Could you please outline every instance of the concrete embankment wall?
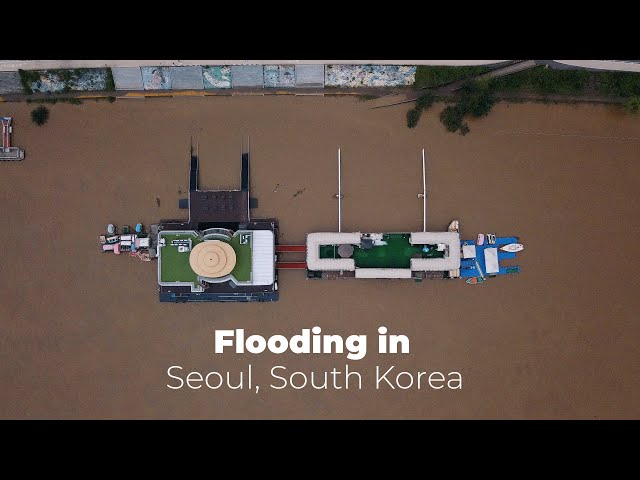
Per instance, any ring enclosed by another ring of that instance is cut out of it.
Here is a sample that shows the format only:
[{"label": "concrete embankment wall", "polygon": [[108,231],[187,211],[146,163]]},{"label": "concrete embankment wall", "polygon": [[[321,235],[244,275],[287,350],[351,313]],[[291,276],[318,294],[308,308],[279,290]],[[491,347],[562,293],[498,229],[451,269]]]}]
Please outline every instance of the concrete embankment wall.
[{"label": "concrete embankment wall", "polygon": [[[115,89],[120,92],[177,92],[207,95],[207,91],[214,94],[216,90],[235,89],[263,89],[267,92],[306,89],[377,87],[412,85],[415,81],[416,65],[392,65],[379,60],[374,64],[364,64],[360,61],[328,63],[299,63],[288,60],[278,64],[254,63],[222,65],[170,65],[169,61],[135,61],[124,62],[126,66],[106,66],[95,61],[91,64],[101,68],[30,70],[28,82],[33,92],[54,93],[105,90]],[[0,96],[24,93],[18,68],[28,68],[36,65],[47,66],[74,64],[82,61],[68,61],[57,64],[53,61],[33,61],[18,65],[10,65],[5,61],[0,61]],[[630,71],[640,71],[640,62],[604,61],[560,61],[535,61],[549,64],[553,68],[570,69],[579,68]],[[111,72],[112,83],[107,82],[108,72]],[[415,61],[421,64],[428,64],[432,61]],[[488,66],[498,61],[486,61]],[[157,66],[148,65],[152,62],[158,62]]]},{"label": "concrete embankment wall", "polygon": [[[32,91],[38,93],[57,93],[78,91],[105,90],[115,87],[115,91],[151,91],[208,91],[230,89],[302,89],[333,87],[376,87],[410,85],[415,82],[416,65],[392,65],[298,64],[278,64],[258,65],[247,65],[158,66],[133,66],[87,69],[47,70],[29,71],[28,83]],[[23,93],[19,72],[0,72],[0,94],[10,94]],[[108,71],[114,80],[109,88]]]}]

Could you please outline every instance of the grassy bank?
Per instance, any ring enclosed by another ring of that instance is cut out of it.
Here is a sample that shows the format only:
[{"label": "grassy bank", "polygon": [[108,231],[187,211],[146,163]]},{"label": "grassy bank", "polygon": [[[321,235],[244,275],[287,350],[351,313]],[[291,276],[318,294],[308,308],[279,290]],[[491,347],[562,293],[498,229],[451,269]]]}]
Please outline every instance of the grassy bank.
[{"label": "grassy bank", "polygon": [[[588,94],[624,97],[640,96],[640,73],[632,72],[591,71],[583,70],[557,70],[541,65],[534,68],[509,75],[492,79],[491,86],[495,92],[513,92],[522,91],[540,94],[556,94],[575,95]],[[466,79],[488,72],[491,68],[484,66],[466,66],[462,67],[446,66],[430,66],[422,65],[417,67],[415,84],[416,88],[432,88],[444,85],[455,81]]]},{"label": "grassy bank", "polygon": [[[453,67],[419,66],[416,72],[416,88],[436,87],[460,80],[469,79],[449,100],[453,102],[441,112],[440,119],[447,130],[466,135],[470,130],[465,118],[479,118],[487,115],[495,102],[496,96],[502,94],[535,94],[541,96],[543,102],[548,95],[559,96],[563,95],[573,98],[598,99],[606,96],[624,103],[625,110],[630,113],[640,113],[640,73],[578,70],[555,70],[544,65],[536,67],[513,74],[492,79],[472,80],[473,77],[491,69],[484,67]],[[414,129],[419,120],[421,111],[416,102],[416,108],[407,111],[407,126]]]},{"label": "grassy bank", "polygon": [[581,70],[554,70],[543,66],[539,66],[534,68],[509,75],[492,79],[491,84],[495,91],[527,91],[542,94],[563,94],[576,95],[584,92],[590,81],[593,72]]},{"label": "grassy bank", "polygon": [[427,88],[441,86],[461,79],[468,78],[488,72],[491,68],[484,66],[437,66],[419,65],[416,70],[415,83],[415,88]]},{"label": "grassy bank", "polygon": [[539,66],[534,68],[503,77],[492,79],[492,85],[496,92],[504,91],[508,92],[523,91],[546,94],[585,95],[589,94],[628,97],[640,95],[640,73],[632,72],[589,71],[585,70],[556,70],[543,66]]}]

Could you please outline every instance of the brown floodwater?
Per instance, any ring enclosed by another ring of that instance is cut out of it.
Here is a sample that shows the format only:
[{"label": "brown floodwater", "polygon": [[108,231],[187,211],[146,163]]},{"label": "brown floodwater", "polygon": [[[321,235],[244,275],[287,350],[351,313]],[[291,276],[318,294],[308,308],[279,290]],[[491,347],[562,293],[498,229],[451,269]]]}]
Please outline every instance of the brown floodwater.
[{"label": "brown floodwater", "polygon": [[[638,281],[639,257],[640,120],[612,107],[588,105],[498,104],[485,119],[471,122],[468,136],[447,133],[438,120],[441,103],[425,113],[414,131],[405,127],[406,106],[375,110],[354,98],[257,96],[127,100],[52,105],[49,123],[40,128],[30,123],[28,103],[0,103],[1,114],[14,116],[14,143],[27,151],[24,162],[0,162],[0,222],[3,236],[0,269],[0,418],[637,418],[640,414],[640,338]],[[463,238],[474,238],[480,232],[519,236],[526,249],[517,256],[523,272],[472,286],[462,281],[306,280],[303,271],[280,272],[280,302],[265,304],[160,304],[157,291],[157,264],[99,252],[97,238],[107,224],[148,224],[163,218],[184,218],[177,202],[187,189],[189,137],[199,142],[202,188],[239,187],[240,145],[245,135],[251,135],[252,193],[260,202],[252,216],[279,218],[282,243],[303,243],[307,232],[337,230],[337,147],[343,148],[343,231],[414,231],[422,228],[420,149],[427,149],[428,229],[444,230],[452,219],[459,219]],[[290,336],[317,325],[326,333],[368,335],[368,351],[364,360],[349,361],[344,354],[213,354],[214,329],[244,328],[250,334]],[[270,389],[270,368],[285,365],[290,373],[346,368],[362,373],[363,389]],[[259,390],[168,389],[167,367],[180,364],[186,372],[232,371],[232,382],[250,363]],[[410,372],[461,372],[462,390],[431,389],[422,376],[422,389],[376,389],[375,366]],[[382,355],[375,350],[378,326],[410,338],[410,354]]]}]

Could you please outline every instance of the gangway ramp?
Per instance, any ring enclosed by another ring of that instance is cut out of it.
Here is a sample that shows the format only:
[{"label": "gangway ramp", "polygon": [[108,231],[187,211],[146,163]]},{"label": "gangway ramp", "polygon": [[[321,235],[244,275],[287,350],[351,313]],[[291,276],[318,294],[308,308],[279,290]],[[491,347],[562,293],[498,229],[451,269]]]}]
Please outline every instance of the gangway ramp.
[{"label": "gangway ramp", "polygon": [[276,262],[276,269],[305,269],[308,267],[307,266],[306,262]]},{"label": "gangway ramp", "polygon": [[306,251],[306,245],[276,245],[276,253],[305,253]]},{"label": "gangway ramp", "polygon": [[[275,249],[277,254],[285,254],[289,253],[298,254],[306,254],[306,245],[276,245]],[[307,265],[306,261],[276,261],[276,269],[284,270],[285,269],[307,269]]]}]

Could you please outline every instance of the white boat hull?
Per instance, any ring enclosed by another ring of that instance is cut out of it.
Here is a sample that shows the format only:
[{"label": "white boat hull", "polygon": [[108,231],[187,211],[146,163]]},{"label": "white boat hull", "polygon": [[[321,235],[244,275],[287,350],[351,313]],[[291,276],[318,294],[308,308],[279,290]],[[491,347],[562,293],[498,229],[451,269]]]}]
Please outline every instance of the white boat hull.
[{"label": "white boat hull", "polygon": [[518,243],[511,243],[500,247],[500,250],[507,252],[513,252],[513,253],[521,251],[525,248],[524,247],[523,245]]}]

